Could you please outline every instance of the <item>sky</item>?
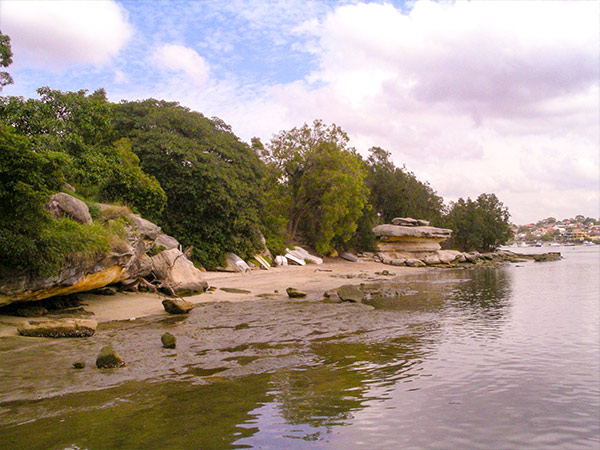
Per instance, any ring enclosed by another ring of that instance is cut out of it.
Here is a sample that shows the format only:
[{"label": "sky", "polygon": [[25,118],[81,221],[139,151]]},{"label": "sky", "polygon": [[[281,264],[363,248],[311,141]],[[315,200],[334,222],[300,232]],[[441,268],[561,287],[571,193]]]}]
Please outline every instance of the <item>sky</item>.
[{"label": "sky", "polygon": [[510,211],[512,223],[525,224],[551,216],[560,219],[582,215],[600,218],[600,1],[548,1],[334,1],[286,0],[122,1],[86,0],[34,1],[0,0],[0,30],[12,38],[13,64],[7,69],[16,83],[3,89],[4,96],[37,97],[36,89],[44,85],[65,91],[105,89],[111,101],[153,98],[175,101],[209,117],[220,117],[244,142],[258,136],[266,143],[277,133],[318,119],[341,126],[350,135],[350,144],[365,156],[373,145],[391,152],[394,163],[415,173],[448,202],[494,192]]}]

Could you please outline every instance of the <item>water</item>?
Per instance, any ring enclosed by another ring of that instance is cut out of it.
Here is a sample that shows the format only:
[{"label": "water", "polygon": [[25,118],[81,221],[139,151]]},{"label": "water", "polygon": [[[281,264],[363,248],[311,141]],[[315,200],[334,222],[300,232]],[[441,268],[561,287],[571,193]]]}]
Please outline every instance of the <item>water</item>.
[{"label": "water", "polygon": [[[398,448],[600,448],[600,255],[597,247],[558,248],[565,258],[559,262],[529,263],[475,270],[442,270],[398,280],[392,286],[402,297],[376,300],[372,306],[263,300],[238,304],[205,304],[187,317],[160,317],[103,325],[93,338],[54,340],[7,338],[0,339],[0,448],[54,449],[169,448],[377,449]],[[100,371],[91,366],[99,349],[110,341],[129,363],[126,368]],[[179,338],[176,351],[160,348],[160,335],[167,329]],[[72,362],[84,358],[88,367],[79,371],[70,368]]]}]

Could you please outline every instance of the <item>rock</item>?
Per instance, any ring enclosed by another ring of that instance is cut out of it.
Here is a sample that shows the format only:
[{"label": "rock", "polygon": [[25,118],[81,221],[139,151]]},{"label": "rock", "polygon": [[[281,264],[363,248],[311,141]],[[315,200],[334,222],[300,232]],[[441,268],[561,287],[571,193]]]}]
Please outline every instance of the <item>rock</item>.
[{"label": "rock", "polygon": [[83,369],[85,366],[85,362],[83,361],[77,361],[72,364],[73,368],[78,369]]},{"label": "rock", "polygon": [[388,264],[390,265],[399,266],[405,266],[406,264],[406,258],[397,258],[390,260]]},{"label": "rock", "polygon": [[306,297],[307,294],[292,287],[288,287],[286,290],[286,292],[289,298],[302,298]]},{"label": "rock", "polygon": [[176,347],[176,338],[171,333],[167,332],[165,332],[161,337],[161,341],[164,348],[166,348],[171,349]]},{"label": "rock", "polygon": [[223,287],[218,289],[228,293],[243,294],[251,294],[251,291],[242,289],[234,288]]},{"label": "rock", "polygon": [[62,186],[62,188],[71,192],[75,193],[76,191],[75,187],[68,183],[64,183]]},{"label": "rock", "polygon": [[23,317],[38,317],[46,315],[49,311],[47,309],[41,306],[32,305],[25,307],[16,309],[16,315]]},{"label": "rock", "polygon": [[463,253],[463,257],[465,258],[467,262],[471,263],[475,263],[479,260],[481,259],[481,255],[477,252],[475,251],[473,252]]},{"label": "rock", "polygon": [[158,237],[161,232],[161,228],[155,224],[143,218],[137,214],[128,214],[128,217],[133,220],[135,228],[140,235],[150,240],[154,240]]},{"label": "rock", "polygon": [[274,265],[277,266],[286,266],[288,265],[287,258],[281,255],[277,255],[274,260]]},{"label": "rock", "polygon": [[18,327],[18,333],[24,336],[57,338],[70,337],[87,337],[91,336],[95,333],[97,325],[96,321],[89,319],[58,319],[54,320],[30,321],[25,322]]},{"label": "rock", "polygon": [[190,312],[194,308],[194,304],[182,299],[166,299],[161,302],[166,312],[172,314],[186,314]]},{"label": "rock", "polygon": [[365,297],[365,295],[360,288],[354,285],[346,285],[339,287],[336,291],[338,296],[341,300],[349,302],[361,303]]},{"label": "rock", "polygon": [[117,288],[113,287],[106,286],[92,291],[93,294],[107,296],[112,296],[117,294]]},{"label": "rock", "polygon": [[435,255],[431,255],[427,256],[423,259],[421,260],[427,265],[433,265],[440,264],[441,262],[437,254],[433,254]]},{"label": "rock", "polygon": [[90,224],[93,222],[86,203],[69,194],[60,192],[51,196],[50,200],[46,205],[46,207],[50,212],[54,218],[58,219],[66,215],[78,222],[84,224]]},{"label": "rock", "polygon": [[410,258],[406,260],[406,266],[413,267],[424,267],[426,264],[422,261],[418,259],[414,258]]},{"label": "rock", "polygon": [[358,262],[358,257],[355,255],[349,252],[343,252],[338,255],[343,259],[352,262]]},{"label": "rock", "polygon": [[394,225],[407,226],[429,226],[430,222],[425,220],[420,219],[406,218],[395,218],[390,222]]},{"label": "rock", "polygon": [[116,368],[125,366],[126,364],[123,359],[119,354],[115,352],[112,346],[109,345],[102,348],[96,359],[96,366],[99,368]]},{"label": "rock", "polygon": [[226,264],[225,269],[226,271],[246,273],[251,270],[247,263],[238,256],[233,253],[226,253]]},{"label": "rock", "polygon": [[385,224],[374,227],[373,231],[377,237],[408,237],[429,238],[440,239],[444,240],[450,238],[453,230],[448,229],[426,226],[404,226]]},{"label": "rock", "polygon": [[462,256],[462,253],[458,251],[452,250],[441,250],[437,252],[437,255],[440,262],[445,264],[450,263],[458,259]]},{"label": "rock", "polygon": [[556,261],[561,259],[562,257],[560,252],[548,252],[550,253],[536,254],[532,254],[531,256],[534,260],[536,262],[541,262]]},{"label": "rock", "polygon": [[205,291],[208,286],[207,282],[202,279],[202,272],[196,268],[190,260],[178,249],[165,250],[156,255],[151,258],[153,270],[153,272],[157,278],[172,288],[177,295],[183,294],[200,293]]},{"label": "rock", "polygon": [[147,254],[143,253],[136,258],[134,260],[127,270],[128,280],[134,280],[140,277],[145,277],[151,274],[153,269],[152,260]]},{"label": "rock", "polygon": [[175,248],[179,248],[180,245],[178,241],[174,238],[170,236],[163,233],[160,233],[156,238],[154,242],[154,245],[158,247],[164,247],[165,250],[169,250]]}]

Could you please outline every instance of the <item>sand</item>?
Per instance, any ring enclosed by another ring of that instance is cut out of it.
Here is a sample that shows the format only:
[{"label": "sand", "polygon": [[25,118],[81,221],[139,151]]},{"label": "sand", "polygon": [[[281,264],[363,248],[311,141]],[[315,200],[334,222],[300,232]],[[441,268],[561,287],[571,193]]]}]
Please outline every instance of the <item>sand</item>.
[{"label": "sand", "polygon": [[[388,280],[411,273],[416,273],[433,269],[386,266],[380,263],[363,261],[354,263],[336,259],[332,259],[320,265],[292,266],[275,267],[268,270],[254,270],[248,273],[206,272],[204,277],[211,289],[200,295],[185,297],[189,302],[196,303],[219,301],[249,301],[267,297],[275,301],[288,299],[286,292],[287,287],[293,287],[307,293],[307,300],[322,300],[324,292],[346,284],[353,284],[381,280]],[[161,314],[166,314],[160,301],[165,297],[157,294],[125,292],[110,296],[106,296],[83,293],[78,295],[83,301],[85,310],[92,312],[93,318],[100,323],[112,321],[127,320]],[[0,336],[17,335],[16,326],[28,318],[5,316],[0,315]],[[381,275],[385,270],[391,275]],[[229,292],[224,289],[237,291]]]}]

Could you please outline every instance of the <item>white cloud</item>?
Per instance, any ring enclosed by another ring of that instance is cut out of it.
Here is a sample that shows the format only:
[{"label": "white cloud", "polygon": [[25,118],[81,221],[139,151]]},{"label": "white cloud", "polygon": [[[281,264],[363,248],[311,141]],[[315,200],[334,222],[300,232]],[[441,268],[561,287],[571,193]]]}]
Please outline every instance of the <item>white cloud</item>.
[{"label": "white cloud", "polygon": [[3,0],[0,6],[2,31],[10,36],[14,56],[15,68],[31,67],[62,71],[69,66],[87,64],[101,65],[108,62],[125,44],[132,34],[132,28],[127,19],[126,11],[115,2],[102,0],[90,1],[65,0],[57,1],[25,1]]},{"label": "white cloud", "polygon": [[201,56],[192,48],[174,44],[165,44],[158,48],[153,55],[153,61],[161,68],[177,72],[182,72],[195,84],[203,84],[209,78],[209,66]]}]

